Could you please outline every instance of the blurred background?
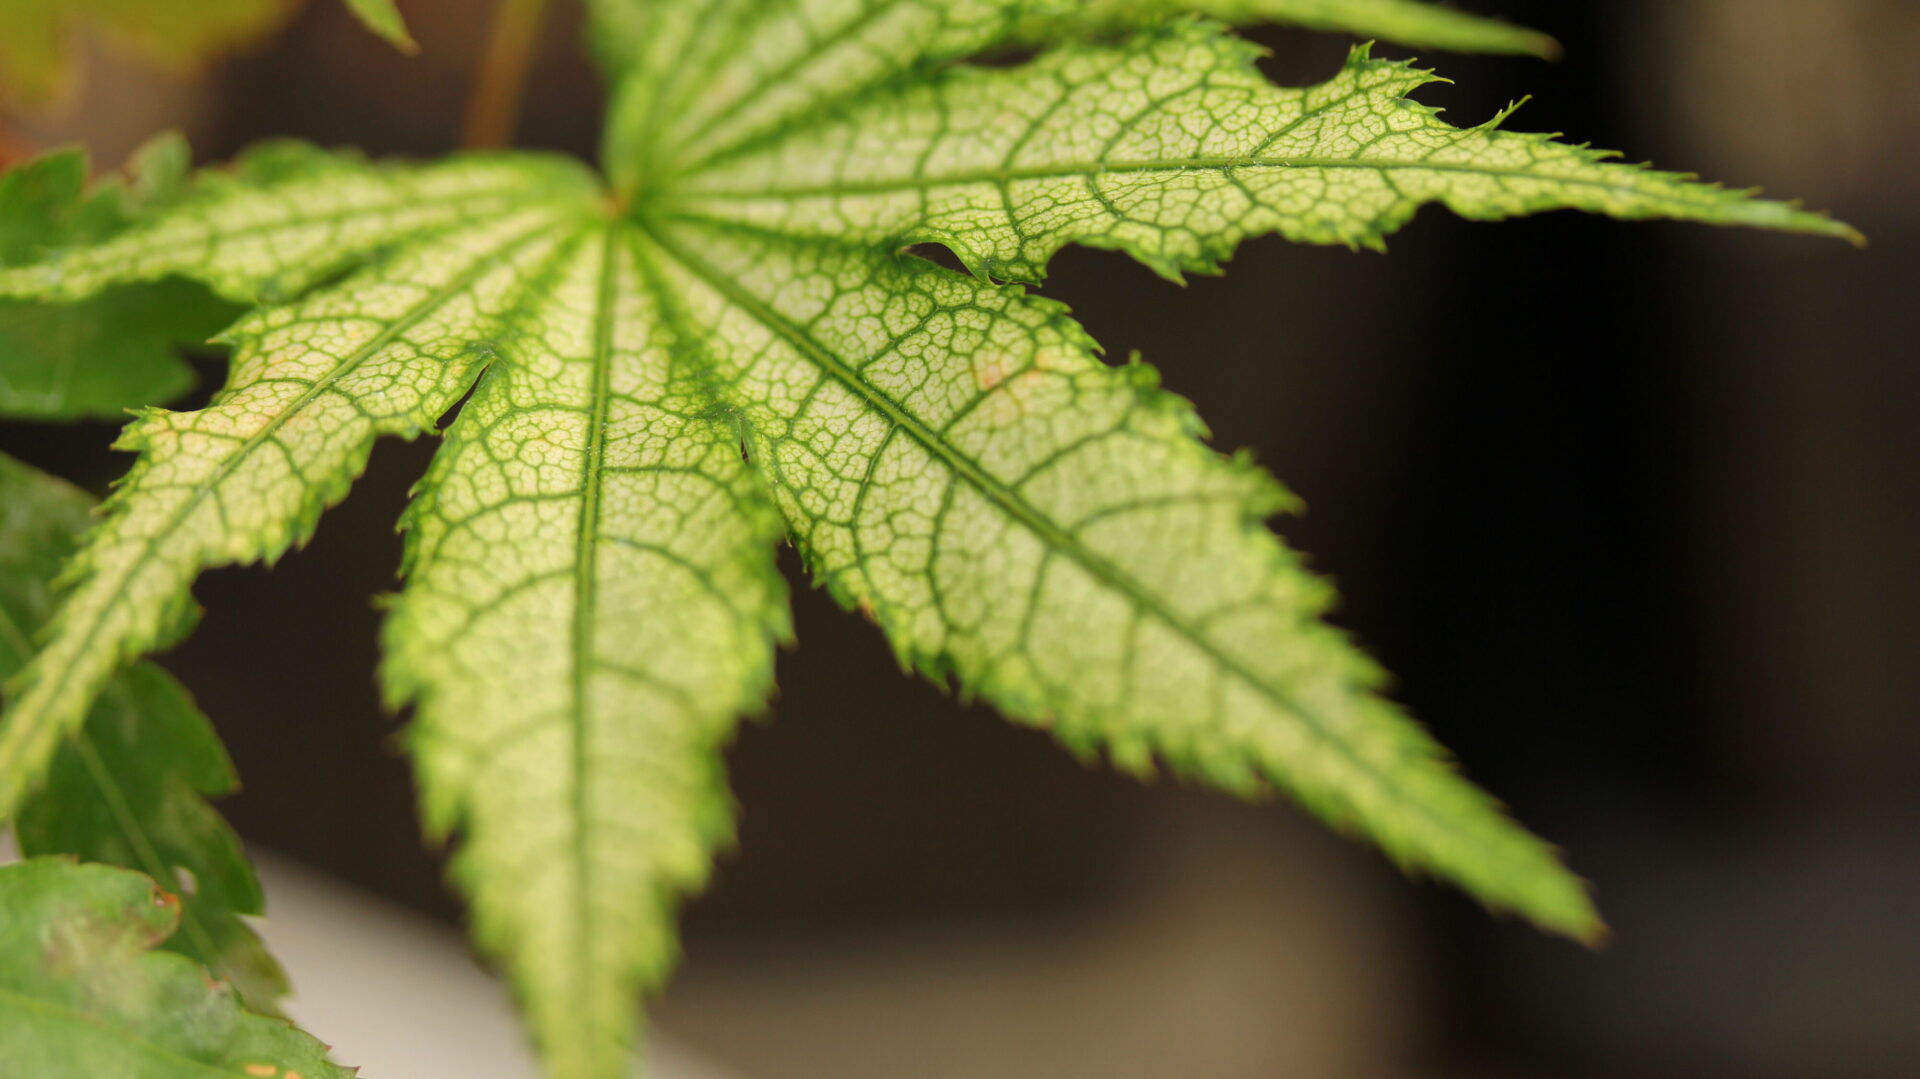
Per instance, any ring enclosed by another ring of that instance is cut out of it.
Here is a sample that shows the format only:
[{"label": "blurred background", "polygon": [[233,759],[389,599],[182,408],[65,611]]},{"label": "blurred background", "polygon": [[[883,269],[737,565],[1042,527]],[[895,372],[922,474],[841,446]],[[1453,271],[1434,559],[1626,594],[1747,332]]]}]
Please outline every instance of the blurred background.
[{"label": "blurred background", "polygon": [[[742,842],[687,917],[687,961],[654,1015],[669,1036],[751,1079],[1198,1079],[1601,1076],[1912,1079],[1920,1063],[1920,362],[1920,4],[1912,0],[1478,0],[1470,6],[1548,30],[1568,46],[1561,62],[1428,55],[1456,83],[1421,92],[1464,124],[1533,93],[1510,127],[1551,131],[1833,210],[1873,238],[1865,253],[1831,241],[1561,216],[1475,226],[1429,210],[1381,256],[1254,241],[1221,277],[1174,289],[1118,255],[1068,252],[1045,291],[1069,302],[1116,358],[1138,348],[1210,419],[1220,448],[1250,447],[1312,506],[1279,526],[1347,596],[1338,617],[1398,674],[1398,693],[1487,786],[1593,879],[1616,940],[1598,955],[1490,917],[1450,890],[1404,881],[1381,857],[1327,832],[1282,801],[1260,807],[1082,768],[1040,736],[901,676],[874,630],[804,585],[796,593],[800,649],[782,657],[774,720],[747,726],[731,754]],[[378,593],[391,589],[399,548],[391,526],[432,446],[389,444],[312,545],[275,568],[216,572],[196,590],[208,613],[197,635],[166,658],[220,725],[247,786],[224,807],[253,845],[452,925],[461,916],[414,824],[409,775],[373,689]],[[109,167],[156,129],[182,127],[208,161],[279,134],[414,156],[452,149],[488,22],[481,0],[407,0],[421,56],[402,58],[327,2],[307,6],[275,42],[190,79],[151,73],[96,47],[84,83],[54,112],[10,118],[9,147],[88,143]],[[546,28],[518,141],[591,155],[600,88],[578,45],[578,12],[561,3]],[[0,449],[97,487],[121,469],[108,426],[0,425]],[[1330,36],[1260,31],[1278,81],[1299,85],[1331,76],[1349,43]]]}]

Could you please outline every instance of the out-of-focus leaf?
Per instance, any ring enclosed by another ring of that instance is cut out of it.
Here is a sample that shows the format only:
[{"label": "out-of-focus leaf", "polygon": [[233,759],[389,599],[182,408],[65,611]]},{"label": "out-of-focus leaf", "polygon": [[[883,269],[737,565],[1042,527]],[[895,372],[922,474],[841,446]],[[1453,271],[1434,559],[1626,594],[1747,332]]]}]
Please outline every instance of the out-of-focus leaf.
[{"label": "out-of-focus leaf", "polygon": [[411,36],[400,13],[391,0],[346,0],[347,6],[368,28],[403,52],[411,54],[418,52],[418,45]]},{"label": "out-of-focus leaf", "polygon": [[[261,890],[232,830],[204,798],[230,792],[237,785],[233,769],[210,724],[179,685],[157,666],[143,662],[117,677],[91,711],[79,736],[61,745],[44,786],[24,805],[15,822],[20,847],[27,855],[64,854],[138,869],[181,897],[181,926],[165,946],[194,958],[232,983],[254,1010],[271,1011],[288,989],[285,976],[241,915],[262,912]],[[30,656],[34,632],[52,610],[51,582],[91,518],[91,501],[83,492],[0,455],[0,680],[11,676]],[[8,1077],[0,1050],[0,1077]]]},{"label": "out-of-focus leaf", "polygon": [[[180,347],[203,343],[232,319],[239,309],[215,299],[205,288],[177,278],[116,288],[76,305],[0,301],[0,417],[53,420],[114,416],[128,408],[170,401],[191,386],[194,372],[180,357]],[[140,213],[173,199],[190,164],[184,141],[173,135],[153,140],[134,157],[125,184],[114,178],[87,191],[89,164],[84,152],[58,150],[0,176],[0,266],[24,264],[69,246],[104,240]]]},{"label": "out-of-focus leaf", "polygon": [[116,867],[77,864],[65,858],[37,858],[0,868],[0,1058],[0,1077],[19,1079],[351,1079],[351,1072],[328,1061],[326,1046],[286,1022],[245,1011],[228,987],[208,980],[201,969],[183,956],[151,949],[173,933],[180,919],[181,901],[140,874]]},{"label": "out-of-focus leaf", "polygon": [[189,71],[208,61],[250,45],[279,27],[293,8],[292,0],[5,0],[0,3],[0,102],[42,106],[57,98],[72,80],[77,67],[72,45],[82,30],[96,30],[113,46],[157,66],[174,71]]}]

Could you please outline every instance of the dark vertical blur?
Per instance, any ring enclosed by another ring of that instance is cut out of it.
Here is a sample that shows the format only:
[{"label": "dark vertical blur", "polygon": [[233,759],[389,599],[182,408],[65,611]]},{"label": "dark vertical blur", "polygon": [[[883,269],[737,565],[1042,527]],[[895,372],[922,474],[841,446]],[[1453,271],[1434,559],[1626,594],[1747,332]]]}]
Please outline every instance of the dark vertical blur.
[{"label": "dark vertical blur", "polygon": [[[1429,56],[1456,84],[1422,91],[1463,124],[1534,93],[1511,127],[1550,130],[1837,210],[1874,238],[1865,253],[1826,241],[1556,215],[1489,227],[1427,211],[1383,256],[1255,242],[1219,277],[1176,289],[1111,253],[1069,252],[1050,283],[1119,358],[1137,348],[1209,417],[1220,447],[1252,446],[1313,508],[1280,526],[1346,593],[1341,618],[1401,676],[1401,694],[1480,779],[1595,879],[1617,941],[1598,956],[1488,917],[1448,891],[1403,883],[1377,859],[1278,806],[1250,807],[1080,769],[1046,741],[899,676],[872,628],[799,589],[800,652],[783,658],[776,722],[750,726],[733,754],[743,845],[689,918],[690,962],[661,1010],[665,1027],[763,1078],[1126,1077],[1677,1075],[1750,1078],[1920,1076],[1920,661],[1920,490],[1916,490],[1920,196],[1920,5],[1908,0],[1488,1],[1568,44],[1564,62]],[[407,777],[372,689],[378,617],[363,597],[390,588],[398,551],[390,526],[431,445],[383,447],[357,493],[278,569],[214,573],[197,591],[209,612],[200,634],[170,657],[226,733],[249,788],[229,806],[246,835],[447,917],[458,915],[415,839]],[[484,24],[471,0],[414,0],[421,59],[400,59],[322,3],[268,53],[228,65],[210,91],[177,92],[164,120],[143,84],[111,71],[69,129],[115,156],[140,133],[128,115],[188,125],[209,157],[275,134],[423,156],[449,149]],[[598,98],[570,13],[549,30],[522,131],[526,144],[591,153]],[[104,427],[71,431],[0,427],[0,447],[95,483],[111,473]],[[1263,32],[1278,80],[1302,84],[1331,74],[1346,44],[1323,36]]]}]

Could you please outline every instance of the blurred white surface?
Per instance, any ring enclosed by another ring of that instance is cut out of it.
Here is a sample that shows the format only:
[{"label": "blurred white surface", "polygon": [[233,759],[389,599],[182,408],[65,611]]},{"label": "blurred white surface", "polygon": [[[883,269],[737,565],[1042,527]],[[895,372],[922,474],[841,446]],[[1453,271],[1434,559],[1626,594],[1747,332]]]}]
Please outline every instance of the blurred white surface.
[{"label": "blurred white surface", "polygon": [[[343,885],[278,856],[253,851],[266,890],[268,917],[256,923],[271,949],[289,971],[296,990],[288,1010],[300,1025],[333,1046],[335,1060],[359,1067],[363,1079],[436,1079],[455,1075],[480,1079],[537,1079],[538,1073],[503,985],[476,964],[460,934],[412,912]],[[740,1079],[673,1047],[660,1045],[655,1037],[646,1074],[651,1079]]]}]

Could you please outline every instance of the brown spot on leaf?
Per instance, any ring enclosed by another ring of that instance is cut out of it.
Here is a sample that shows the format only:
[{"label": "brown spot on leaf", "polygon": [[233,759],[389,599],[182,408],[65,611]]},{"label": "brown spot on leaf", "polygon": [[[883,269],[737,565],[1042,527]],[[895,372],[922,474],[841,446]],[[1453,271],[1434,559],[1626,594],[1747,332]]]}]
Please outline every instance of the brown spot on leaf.
[{"label": "brown spot on leaf", "polygon": [[990,391],[1003,382],[1011,372],[1005,357],[989,355],[978,359],[974,365],[974,377],[979,390]]}]

